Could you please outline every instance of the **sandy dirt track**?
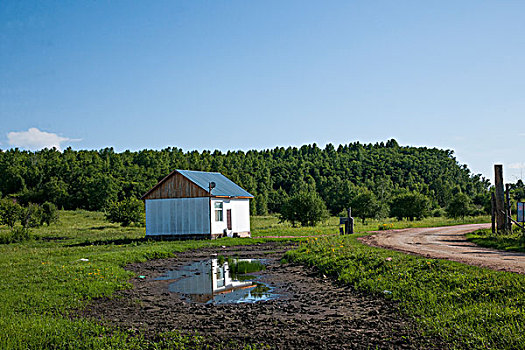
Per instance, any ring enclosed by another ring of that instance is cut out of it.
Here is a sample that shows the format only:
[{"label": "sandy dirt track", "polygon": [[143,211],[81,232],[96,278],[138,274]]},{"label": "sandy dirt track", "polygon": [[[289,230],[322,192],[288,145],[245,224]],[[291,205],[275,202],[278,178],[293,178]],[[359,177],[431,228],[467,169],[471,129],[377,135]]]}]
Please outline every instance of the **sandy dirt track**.
[{"label": "sandy dirt track", "polygon": [[398,230],[383,231],[371,236],[362,237],[360,240],[368,245],[391,249],[432,258],[446,259],[462,263],[489,268],[497,270],[508,271],[525,274],[525,254],[521,253],[500,251],[487,248],[480,247],[466,240],[465,234],[483,228],[489,228],[491,224],[470,224],[466,225],[431,228],[413,228]]}]

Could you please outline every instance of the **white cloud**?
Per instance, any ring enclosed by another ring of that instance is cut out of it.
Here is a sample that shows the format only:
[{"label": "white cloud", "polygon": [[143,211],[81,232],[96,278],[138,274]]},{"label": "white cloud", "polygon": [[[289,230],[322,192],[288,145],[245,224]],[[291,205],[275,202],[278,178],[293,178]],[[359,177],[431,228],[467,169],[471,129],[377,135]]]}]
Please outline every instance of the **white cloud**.
[{"label": "white cloud", "polygon": [[50,148],[54,147],[60,150],[61,148],[61,143],[68,142],[81,141],[77,139],[72,139],[64,137],[58,136],[57,134],[41,131],[36,128],[29,128],[28,131],[13,132],[9,132],[7,135],[9,145],[16,147],[32,150],[37,150],[45,148]]},{"label": "white cloud", "polygon": [[511,169],[525,169],[525,163],[512,163],[511,165],[510,163],[508,167]]},{"label": "white cloud", "polygon": [[518,136],[525,137],[525,133],[519,133]]}]

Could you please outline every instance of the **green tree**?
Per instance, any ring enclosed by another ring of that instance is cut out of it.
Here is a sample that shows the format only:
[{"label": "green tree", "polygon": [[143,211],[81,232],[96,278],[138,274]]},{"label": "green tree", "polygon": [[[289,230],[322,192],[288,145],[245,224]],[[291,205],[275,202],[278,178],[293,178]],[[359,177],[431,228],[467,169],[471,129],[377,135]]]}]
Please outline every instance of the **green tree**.
[{"label": "green tree", "polygon": [[464,193],[461,192],[456,194],[450,202],[446,209],[446,213],[448,217],[453,218],[463,218],[466,216],[470,215],[471,207],[471,199]]},{"label": "green tree", "polygon": [[383,205],[379,202],[374,194],[370,191],[366,189],[362,189],[358,195],[353,198],[351,202],[352,216],[358,217],[362,220],[363,224],[365,223],[367,218],[374,218],[384,216],[385,211]]},{"label": "green tree", "polygon": [[19,204],[8,198],[0,199],[0,222],[6,225],[11,228],[13,228],[20,217],[21,208]]},{"label": "green tree", "polygon": [[106,210],[105,216],[110,222],[119,223],[123,226],[128,226],[132,224],[145,225],[145,218],[144,203],[140,200],[136,198],[129,198],[119,202],[111,202]]},{"label": "green tree", "polygon": [[429,198],[422,194],[414,192],[410,193],[404,193],[394,197],[392,200],[390,207],[390,212],[391,216],[395,217],[399,220],[406,218],[412,221],[416,218],[419,219],[423,218],[429,215],[430,209],[430,202]]},{"label": "green tree", "polygon": [[301,191],[286,200],[282,207],[280,218],[281,222],[288,221],[295,227],[298,222],[303,226],[314,226],[326,219],[328,216],[328,212],[325,203],[316,192],[309,192]]},{"label": "green tree", "polygon": [[268,213],[267,196],[263,194],[257,194],[254,199],[256,204],[255,208],[256,208],[255,214],[258,215],[267,215]]},{"label": "green tree", "polygon": [[112,176],[99,173],[87,182],[85,189],[87,200],[87,208],[90,210],[101,210],[109,204],[117,199],[118,188],[117,184],[115,180]]},{"label": "green tree", "polygon": [[282,207],[288,198],[288,196],[286,192],[281,188],[277,189],[279,190],[271,190],[268,195],[268,208],[269,212],[274,213],[279,213],[282,211]]},{"label": "green tree", "polygon": [[[162,150],[143,150],[135,152],[127,151],[117,154],[111,147],[100,150],[43,150],[34,152],[11,149],[0,152],[0,191],[3,196],[15,195],[21,204],[51,202],[60,208],[75,209],[102,210],[111,202],[133,197],[138,198],[173,169],[186,169],[208,171],[219,171],[258,197],[251,202],[252,213],[264,213],[267,205],[269,212],[280,212],[285,199],[301,191],[317,192],[334,216],[349,206],[356,195],[360,186],[373,192],[380,203],[390,201],[392,194],[414,191],[428,196],[433,204],[445,208],[457,192],[462,192],[471,198],[478,207],[487,207],[490,183],[479,175],[472,175],[468,168],[459,164],[453,155],[453,151],[422,147],[401,146],[393,139],[385,143],[363,144],[357,142],[336,146],[329,144],[323,149],[314,144],[297,147],[277,147],[271,150],[222,152],[218,151],[187,151],[169,147]],[[513,199],[525,198],[523,184],[519,183],[513,189]],[[380,206],[380,213],[385,206]]]}]

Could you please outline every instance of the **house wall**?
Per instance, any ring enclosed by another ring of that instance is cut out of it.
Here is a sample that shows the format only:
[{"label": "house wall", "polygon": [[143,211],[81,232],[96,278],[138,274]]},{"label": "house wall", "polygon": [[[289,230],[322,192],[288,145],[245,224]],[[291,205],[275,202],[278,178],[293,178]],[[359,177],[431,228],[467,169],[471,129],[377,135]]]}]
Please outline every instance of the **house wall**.
[{"label": "house wall", "polygon": [[150,199],[145,201],[146,213],[146,236],[171,235],[209,235],[210,231],[209,210],[209,197],[202,197],[200,198],[184,198],[162,199]]},{"label": "house wall", "polygon": [[[225,229],[227,229],[227,210],[231,208],[232,216],[232,230],[226,232],[230,236],[235,233],[239,234],[244,233],[243,237],[249,235],[250,229],[250,220],[249,199],[227,199],[213,198],[211,203],[212,215],[212,234],[216,235],[219,234],[223,234]],[[215,203],[222,202],[223,204],[223,221],[215,221]]]}]

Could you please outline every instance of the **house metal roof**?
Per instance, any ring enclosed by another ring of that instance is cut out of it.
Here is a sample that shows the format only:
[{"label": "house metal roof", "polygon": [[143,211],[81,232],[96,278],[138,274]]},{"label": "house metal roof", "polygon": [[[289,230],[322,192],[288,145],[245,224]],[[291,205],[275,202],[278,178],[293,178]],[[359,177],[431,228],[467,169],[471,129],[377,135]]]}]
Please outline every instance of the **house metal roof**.
[{"label": "house metal roof", "polygon": [[206,191],[209,191],[209,182],[215,182],[216,186],[211,192],[212,196],[241,197],[249,197],[253,198],[253,195],[248,192],[220,173],[216,172],[208,172],[185,170],[181,170],[177,169],[176,171],[200,187]]}]

